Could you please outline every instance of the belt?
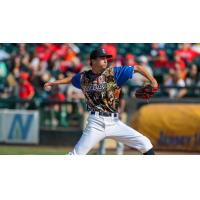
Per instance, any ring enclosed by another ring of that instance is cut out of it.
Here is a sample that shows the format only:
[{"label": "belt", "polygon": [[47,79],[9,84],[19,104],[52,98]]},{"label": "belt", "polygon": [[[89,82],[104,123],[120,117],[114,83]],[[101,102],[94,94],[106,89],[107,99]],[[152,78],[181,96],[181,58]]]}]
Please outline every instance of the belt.
[{"label": "belt", "polygon": [[96,112],[98,111],[94,112],[96,111],[91,111],[90,114],[95,115],[96,114],[102,116],[109,117],[113,116],[114,117],[118,117],[118,113],[102,112]]}]

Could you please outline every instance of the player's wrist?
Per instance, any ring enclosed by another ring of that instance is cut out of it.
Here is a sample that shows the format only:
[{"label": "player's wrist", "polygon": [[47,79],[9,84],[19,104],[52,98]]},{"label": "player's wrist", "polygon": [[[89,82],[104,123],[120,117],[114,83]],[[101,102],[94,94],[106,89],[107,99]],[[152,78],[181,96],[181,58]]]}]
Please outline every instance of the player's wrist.
[{"label": "player's wrist", "polygon": [[151,82],[151,86],[154,88],[158,88],[158,84],[156,80],[154,79],[152,79]]}]

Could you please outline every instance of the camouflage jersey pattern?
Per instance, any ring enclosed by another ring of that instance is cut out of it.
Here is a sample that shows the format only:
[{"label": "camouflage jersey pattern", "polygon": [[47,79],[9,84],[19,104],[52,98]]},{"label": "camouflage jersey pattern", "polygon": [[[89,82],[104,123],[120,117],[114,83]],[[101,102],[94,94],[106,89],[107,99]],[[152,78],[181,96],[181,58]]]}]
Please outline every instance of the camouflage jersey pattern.
[{"label": "camouflage jersey pattern", "polygon": [[92,70],[82,72],[81,75],[80,82],[81,88],[85,96],[87,105],[88,111],[109,112],[118,112],[119,100],[120,89],[117,85],[114,79],[114,75],[113,68],[109,67],[105,69],[105,71],[98,75],[93,73]]}]

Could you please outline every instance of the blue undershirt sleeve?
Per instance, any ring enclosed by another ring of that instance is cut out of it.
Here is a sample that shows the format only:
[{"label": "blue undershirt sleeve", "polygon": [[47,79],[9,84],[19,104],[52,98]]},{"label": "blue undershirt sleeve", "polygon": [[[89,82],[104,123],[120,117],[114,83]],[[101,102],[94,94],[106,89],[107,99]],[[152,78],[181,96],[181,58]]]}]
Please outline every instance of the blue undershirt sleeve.
[{"label": "blue undershirt sleeve", "polygon": [[114,77],[115,81],[119,87],[120,87],[125,84],[128,80],[128,79],[132,79],[133,77],[134,71],[134,67],[132,66],[123,66],[119,67],[115,67],[113,68],[114,72]]},{"label": "blue undershirt sleeve", "polygon": [[78,73],[74,76],[73,77],[71,82],[74,87],[81,89],[80,82],[80,73]]}]

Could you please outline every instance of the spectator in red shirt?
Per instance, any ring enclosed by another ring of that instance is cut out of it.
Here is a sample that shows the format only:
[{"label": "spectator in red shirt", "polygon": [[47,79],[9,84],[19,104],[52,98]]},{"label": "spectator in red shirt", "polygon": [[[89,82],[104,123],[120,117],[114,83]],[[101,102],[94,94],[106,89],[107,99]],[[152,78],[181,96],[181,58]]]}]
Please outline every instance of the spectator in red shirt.
[{"label": "spectator in red shirt", "polygon": [[108,44],[104,43],[106,44],[102,44],[101,47],[103,49],[107,52],[105,53],[112,55],[112,58],[107,58],[108,65],[111,65],[109,66],[114,67],[117,59],[117,50],[116,45],[111,43]]},{"label": "spectator in red shirt", "polygon": [[174,55],[174,59],[171,66],[171,69],[179,72],[180,73],[180,77],[183,79],[185,79],[186,73],[186,65],[182,58],[181,58],[179,54],[175,53]]},{"label": "spectator in red shirt", "polygon": [[157,58],[153,61],[153,67],[156,68],[160,68],[169,69],[170,67],[170,65],[165,51],[164,50],[160,50],[159,49],[158,54]]},{"label": "spectator in red shirt", "polygon": [[129,66],[133,66],[138,64],[136,63],[134,55],[130,53],[128,53],[126,54],[124,60],[125,58],[124,63],[124,65]]},{"label": "spectator in red shirt", "polygon": [[20,84],[19,85],[19,94],[18,94],[20,99],[27,100],[33,99],[31,98],[33,97],[35,93],[34,89],[32,85],[28,80],[29,76],[28,73],[24,72],[22,72],[19,77]]},{"label": "spectator in red shirt", "polygon": [[[54,87],[53,89],[52,87],[51,93],[49,97],[50,100],[58,101],[63,102],[65,99],[65,97],[63,93],[59,91],[59,87]],[[56,103],[57,104],[53,104],[53,107],[52,105],[54,111],[57,112],[59,112],[60,108],[60,105]]]},{"label": "spectator in red shirt", "polygon": [[159,50],[157,55],[153,61],[152,64],[152,68],[154,72],[154,75],[159,84],[162,84],[163,82],[164,74],[166,74],[170,71],[170,67],[171,67],[169,62],[165,51],[163,50]]},{"label": "spectator in red shirt", "polygon": [[111,54],[112,55],[112,59],[115,60],[116,60],[117,56],[117,49],[115,45],[116,44],[110,44],[112,43],[108,44],[103,44],[101,47],[103,50],[104,48],[107,54]]},{"label": "spectator in red shirt", "polygon": [[180,57],[187,63],[185,64],[192,62],[193,58],[197,56],[199,54],[191,48],[191,44],[189,43],[184,43],[179,45],[179,49],[174,52],[179,55],[180,55]]},{"label": "spectator in red shirt", "polygon": [[59,87],[55,87],[51,90],[51,94],[49,98],[52,100],[58,101],[62,101],[62,103],[65,99],[65,97],[63,93],[59,91]]},{"label": "spectator in red shirt", "polygon": [[59,45],[58,44],[50,43],[45,43],[44,46],[46,46],[47,49],[51,52],[55,52],[59,49]]}]

